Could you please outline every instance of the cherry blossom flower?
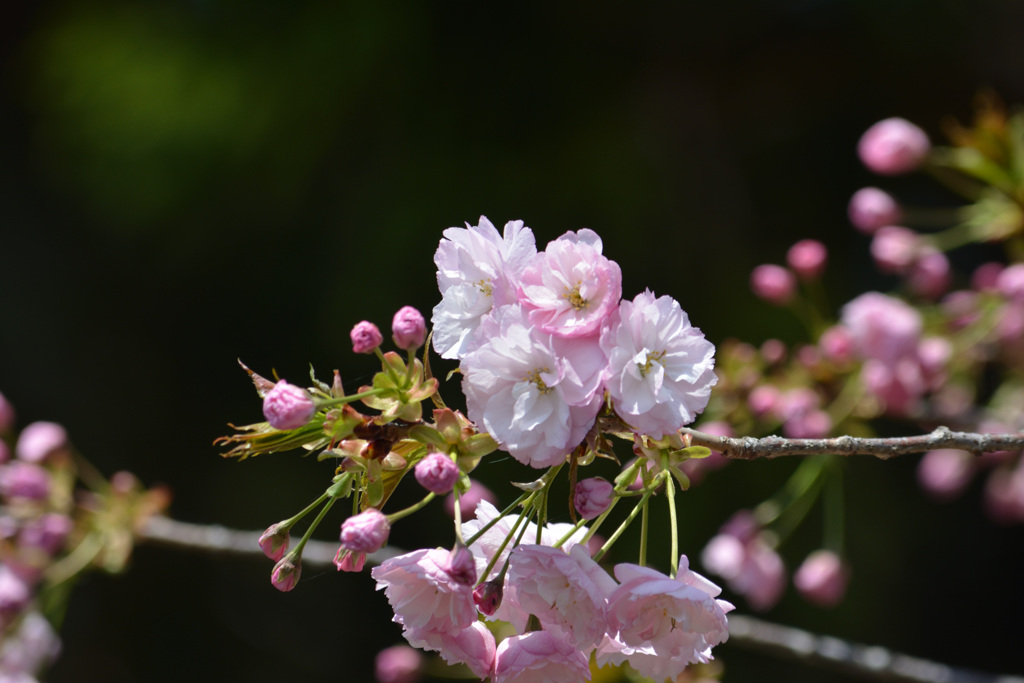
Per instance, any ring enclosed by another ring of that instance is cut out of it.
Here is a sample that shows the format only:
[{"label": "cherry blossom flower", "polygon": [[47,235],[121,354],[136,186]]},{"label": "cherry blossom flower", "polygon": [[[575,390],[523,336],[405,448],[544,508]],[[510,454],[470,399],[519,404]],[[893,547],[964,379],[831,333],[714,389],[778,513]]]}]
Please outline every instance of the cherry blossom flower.
[{"label": "cherry blossom flower", "polygon": [[621,297],[621,270],[615,262],[602,255],[603,241],[593,230],[583,229],[577,232],[568,232],[548,244],[544,252],[538,253],[523,272],[520,282],[520,300],[531,322],[547,333],[567,337],[579,337],[597,333],[615,309]]},{"label": "cherry blossom flower", "polygon": [[375,676],[377,683],[415,683],[420,680],[424,666],[423,655],[417,650],[407,645],[401,644],[381,650],[375,658]]},{"label": "cherry blossom flower", "polygon": [[435,254],[434,261],[438,268],[437,278],[442,300],[433,310],[432,321],[434,329],[432,338],[435,350],[444,358],[461,359],[481,319],[495,307],[514,303],[517,298],[518,278],[529,261],[536,253],[535,239],[531,230],[520,221],[511,221],[506,224],[502,235],[486,217],[481,216],[477,226],[447,229]]},{"label": "cherry blossom flower", "polygon": [[456,581],[444,570],[449,554],[448,550],[437,548],[418,550],[385,560],[381,565],[371,570],[371,576],[377,581],[377,590],[383,590],[395,613],[393,621],[402,625],[406,639],[415,647],[424,647],[431,634],[458,633],[474,622],[477,614],[469,587]]},{"label": "cherry blossom flower", "polygon": [[39,463],[43,461],[52,454],[66,450],[68,446],[68,437],[64,427],[56,423],[44,421],[38,421],[25,426],[19,435],[15,448],[15,453],[18,458],[26,462]]},{"label": "cherry blossom flower", "polygon": [[758,527],[749,512],[741,511],[735,515],[709,543],[702,552],[701,561],[709,571],[725,579],[732,591],[745,596],[751,607],[757,610],[767,610],[778,601],[786,587],[786,573],[784,564],[778,554],[763,541]]},{"label": "cherry blossom flower", "polygon": [[580,545],[573,546],[568,553],[560,549],[531,544],[518,546],[512,553],[509,571],[509,584],[515,588],[515,597],[524,612],[536,616],[543,628],[559,639],[579,649],[595,647],[606,634],[605,607],[608,595],[616,588],[615,582],[589,555],[586,548]]},{"label": "cherry blossom flower", "polygon": [[615,640],[630,648],[650,648],[658,655],[671,661],[661,663],[669,669],[667,677],[675,678],[689,663],[706,662],[712,658],[711,648],[728,639],[727,612],[734,608],[729,602],[715,599],[721,592],[720,588],[704,577],[690,570],[687,557],[682,555],[676,578],[671,578],[653,569],[629,564],[616,564],[615,575],[621,584],[610,596],[607,610],[609,631],[615,633]]},{"label": "cherry blossom flower", "polygon": [[592,426],[601,405],[600,389],[604,367],[604,355],[596,337],[554,341],[551,336],[532,327],[526,320],[521,306],[503,306],[481,323],[481,341],[462,358],[463,384],[469,418],[488,432],[500,446],[521,462],[537,468],[549,467],[564,461],[565,456],[581,442]]},{"label": "cherry blossom flower", "polygon": [[588,658],[575,647],[544,630],[508,637],[497,646],[492,683],[548,683],[554,681],[561,683],[573,683],[590,680]]},{"label": "cherry blossom flower", "polygon": [[416,647],[438,652],[444,660],[450,664],[465,664],[480,680],[490,676],[494,665],[496,650],[494,637],[483,622],[475,621],[468,626],[456,632],[438,631],[419,631],[415,641],[409,640]]},{"label": "cherry blossom flower", "polygon": [[795,294],[796,288],[796,281],[792,272],[780,266],[772,264],[764,264],[756,267],[752,272],[750,278],[750,286],[753,293],[760,298],[775,305],[784,305],[790,302]]},{"label": "cherry blossom flower", "polygon": [[608,393],[618,414],[637,431],[658,439],[693,421],[708,403],[711,389],[718,382],[714,372],[714,345],[705,339],[700,330],[691,326],[687,315],[675,300],[667,296],[657,298],[648,290],[630,301],[621,302],[617,318],[601,336],[601,345],[609,357]]}]

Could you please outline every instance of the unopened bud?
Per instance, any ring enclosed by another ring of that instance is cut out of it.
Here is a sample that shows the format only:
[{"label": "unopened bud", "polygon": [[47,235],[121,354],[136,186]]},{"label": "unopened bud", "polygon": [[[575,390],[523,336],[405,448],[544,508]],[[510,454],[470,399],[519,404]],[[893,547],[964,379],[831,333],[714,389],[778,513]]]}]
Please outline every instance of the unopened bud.
[{"label": "unopened bud", "polygon": [[266,556],[275,562],[281,560],[288,548],[290,539],[289,528],[282,523],[277,523],[268,528],[259,538],[259,546]]},{"label": "unopened bud", "polygon": [[473,592],[473,601],[479,611],[486,616],[492,616],[500,606],[503,598],[503,591],[502,580],[498,579],[493,579],[477,586]]},{"label": "unopened bud", "polygon": [[791,301],[795,293],[796,282],[792,273],[781,266],[770,264],[764,264],[755,268],[751,273],[750,282],[751,289],[756,296],[770,303],[777,305],[783,305]]},{"label": "unopened bud", "polygon": [[603,478],[597,477],[592,477],[580,481],[576,483],[573,499],[575,509],[584,519],[589,520],[594,519],[608,509],[615,497],[613,485]]},{"label": "unopened bud", "polygon": [[465,586],[472,587],[476,582],[477,578],[476,563],[472,554],[466,546],[461,543],[457,543],[450,553],[443,570],[457,583]]},{"label": "unopened bud", "polygon": [[410,306],[405,306],[394,315],[392,323],[393,340],[396,346],[401,349],[414,351],[423,346],[426,336],[426,326],[424,318],[418,310]]},{"label": "unopened bud", "polygon": [[880,228],[889,225],[898,224],[902,219],[902,211],[899,205],[893,197],[879,188],[870,187],[860,189],[852,196],[848,208],[848,217],[853,226],[863,233],[872,234]]},{"label": "unopened bud", "polygon": [[420,680],[424,666],[423,656],[420,651],[407,645],[400,644],[381,650],[375,660],[375,675],[377,683],[415,683]]},{"label": "unopened bud", "polygon": [[263,412],[265,417],[272,427],[279,430],[290,430],[299,428],[307,424],[316,411],[316,407],[309,393],[300,387],[288,383],[281,379],[264,397]]},{"label": "unopened bud", "polygon": [[352,516],[345,520],[341,527],[340,539],[343,547],[355,552],[368,553],[376,552],[386,544],[390,530],[390,524],[385,515],[375,508],[369,508],[365,511]]},{"label": "unopened bud", "polygon": [[41,462],[52,454],[65,450],[68,444],[67,433],[61,425],[51,422],[40,421],[30,424],[23,429],[19,436],[15,449],[16,456],[23,461],[35,463]]},{"label": "unopened bud", "polygon": [[14,428],[15,422],[15,412],[12,404],[0,392],[0,434],[9,432]]},{"label": "unopened bud", "polygon": [[333,561],[338,571],[355,572],[359,572],[363,569],[366,559],[366,553],[362,552],[354,552],[341,545]]},{"label": "unopened bud", "polygon": [[836,605],[843,599],[849,578],[849,573],[839,556],[832,551],[820,550],[809,554],[794,576],[794,584],[803,597],[812,602],[827,607]]},{"label": "unopened bud", "polygon": [[790,268],[800,277],[805,280],[816,280],[823,274],[827,259],[827,251],[825,246],[819,241],[811,239],[805,239],[794,244],[787,253],[787,262]]},{"label": "unopened bud", "polygon": [[451,458],[437,452],[431,452],[417,463],[414,469],[415,478],[425,489],[439,495],[449,493],[460,476],[458,467]]},{"label": "unopened bud", "polygon": [[271,582],[274,587],[283,592],[291,591],[297,583],[301,575],[301,559],[293,554],[288,554],[279,561],[275,566],[272,572]]},{"label": "unopened bud", "polygon": [[931,146],[927,135],[917,126],[902,118],[889,118],[874,124],[863,134],[858,144],[858,154],[862,162],[873,172],[884,175],[894,175],[906,173],[919,167],[930,151]]},{"label": "unopened bud", "polygon": [[6,498],[17,498],[31,500],[44,500],[50,493],[50,474],[42,467],[33,463],[18,461],[13,461],[0,468],[0,495]]},{"label": "unopened bud", "polygon": [[371,353],[381,345],[383,338],[377,326],[370,322],[365,320],[356,324],[351,331],[350,336],[354,352],[359,353],[367,354]]}]

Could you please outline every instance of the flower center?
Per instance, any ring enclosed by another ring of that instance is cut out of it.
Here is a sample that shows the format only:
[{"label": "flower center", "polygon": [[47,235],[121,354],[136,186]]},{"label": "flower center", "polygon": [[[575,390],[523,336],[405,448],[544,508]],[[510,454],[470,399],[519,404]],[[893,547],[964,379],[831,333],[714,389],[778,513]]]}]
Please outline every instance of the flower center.
[{"label": "flower center", "polygon": [[533,383],[537,386],[539,393],[546,394],[554,389],[552,387],[548,387],[541,377],[542,373],[548,373],[549,369],[545,367],[543,368],[537,368],[531,371],[523,380]]},{"label": "flower center", "polygon": [[[652,363],[656,361],[660,363],[666,354],[665,350],[654,352],[650,352],[645,349],[638,357],[637,365],[640,371],[641,375],[645,377],[652,367]],[[643,359],[643,362],[642,362],[638,359]]]},{"label": "flower center", "polygon": [[567,299],[570,305],[577,311],[585,309],[588,307],[590,302],[582,297],[580,293],[580,289],[581,281],[578,281],[572,290],[568,290],[563,294],[563,298]]},{"label": "flower center", "polygon": [[483,293],[488,296],[492,296],[493,292],[493,288],[491,280],[486,279],[482,279],[473,284]]}]

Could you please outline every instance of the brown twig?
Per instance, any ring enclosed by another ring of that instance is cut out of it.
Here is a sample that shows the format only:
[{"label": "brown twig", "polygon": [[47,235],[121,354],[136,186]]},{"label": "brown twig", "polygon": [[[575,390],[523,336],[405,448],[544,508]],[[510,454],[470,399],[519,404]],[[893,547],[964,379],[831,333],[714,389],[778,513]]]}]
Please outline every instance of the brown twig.
[{"label": "brown twig", "polygon": [[901,455],[924,452],[935,449],[958,449],[977,455],[990,452],[1024,450],[1024,433],[1008,434],[985,434],[952,431],[946,427],[940,426],[929,434],[903,437],[879,438],[862,438],[847,436],[823,439],[788,439],[776,436],[758,438],[750,437],[733,438],[714,435],[687,428],[680,430],[685,435],[690,436],[693,445],[704,446],[733,459],[749,460],[794,455],[832,454],[845,456],[856,455],[870,455],[885,460]]}]

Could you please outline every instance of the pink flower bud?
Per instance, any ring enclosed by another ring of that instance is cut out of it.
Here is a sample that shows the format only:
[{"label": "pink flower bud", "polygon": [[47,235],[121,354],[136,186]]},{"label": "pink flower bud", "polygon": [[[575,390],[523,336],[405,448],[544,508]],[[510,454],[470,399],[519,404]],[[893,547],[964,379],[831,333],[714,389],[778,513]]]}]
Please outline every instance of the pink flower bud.
[{"label": "pink flower bud", "polygon": [[586,520],[592,520],[607,510],[615,497],[613,485],[603,478],[593,477],[576,482],[573,500],[576,511]]},{"label": "pink flower bud", "polygon": [[777,339],[768,339],[761,345],[760,350],[762,356],[765,362],[771,365],[782,363],[786,357],[787,349],[785,343]]},{"label": "pink flower bud", "polygon": [[930,142],[926,134],[919,127],[901,118],[889,118],[874,124],[863,135],[858,144],[858,154],[864,165],[874,172],[883,175],[894,175],[906,173],[919,167],[930,153]]},{"label": "pink flower bud", "polygon": [[897,224],[902,220],[902,211],[895,199],[887,193],[880,189],[872,187],[866,187],[856,192],[851,199],[848,208],[848,215],[851,223],[860,231],[866,234],[872,234],[883,226]]},{"label": "pink flower bud", "polygon": [[761,418],[775,412],[781,400],[781,392],[773,385],[760,385],[751,390],[748,396],[748,407],[755,416]]},{"label": "pink flower bud", "polygon": [[809,554],[794,576],[794,585],[805,599],[822,606],[829,607],[836,605],[843,599],[849,579],[849,573],[842,561],[836,553],[824,549]]},{"label": "pink flower bud", "polygon": [[282,592],[286,592],[292,590],[299,580],[301,573],[301,561],[292,554],[288,554],[277,563],[272,572],[271,581],[273,586]]},{"label": "pink flower bud", "polygon": [[350,336],[354,352],[359,353],[367,354],[371,353],[381,345],[383,338],[377,326],[370,322],[365,320],[356,324],[351,331]]},{"label": "pink flower bud", "polygon": [[263,412],[265,417],[272,427],[279,430],[292,430],[306,425],[316,411],[316,407],[308,392],[281,379],[264,397]]},{"label": "pink flower bud", "polygon": [[474,604],[481,613],[487,616],[492,616],[501,605],[503,594],[502,580],[498,579],[493,580],[482,583],[475,588],[472,595]]},{"label": "pink flower bud", "polygon": [[15,420],[15,412],[11,403],[0,392],[0,434],[9,432],[14,428]]},{"label": "pink flower bud", "polygon": [[44,500],[50,493],[50,475],[45,469],[38,465],[32,463],[20,461],[14,461],[0,468],[0,495],[6,498],[17,498],[29,500]]},{"label": "pink flower bud", "polygon": [[446,573],[451,577],[454,582],[469,587],[475,586],[477,578],[476,562],[473,555],[465,545],[458,543],[451,551],[443,568]]},{"label": "pink flower bud", "polygon": [[423,656],[420,651],[407,645],[400,644],[381,650],[377,655],[375,661],[375,676],[377,683],[415,683],[421,679],[424,667]]},{"label": "pink flower bud", "polygon": [[985,508],[990,517],[998,522],[1007,524],[1024,522],[1024,469],[1019,465],[1015,468],[1000,467],[994,470],[987,480],[984,495]]},{"label": "pink flower bud", "polygon": [[459,479],[459,469],[453,460],[449,457],[437,452],[431,452],[419,461],[414,468],[414,474],[417,481],[426,489],[436,494],[442,495],[452,491],[454,485]]},{"label": "pink flower bud", "polygon": [[0,620],[7,623],[27,606],[32,597],[32,587],[20,576],[6,564],[0,564]]},{"label": "pink flower bud", "polygon": [[936,299],[947,291],[951,283],[950,264],[944,253],[934,249],[929,248],[921,250],[912,266],[908,275],[908,284],[911,290],[923,297],[930,299]]},{"label": "pink flower bud", "polygon": [[23,429],[19,436],[15,449],[16,456],[23,461],[35,463],[41,462],[54,453],[65,450],[68,444],[67,434],[64,428],[57,423],[40,421],[30,424]]},{"label": "pink flower bud", "polygon": [[333,562],[339,571],[354,572],[361,572],[365,565],[366,557],[366,553],[362,552],[354,552],[342,546],[337,552]]},{"label": "pink flower bud", "polygon": [[261,549],[268,558],[275,561],[281,560],[288,548],[290,539],[289,532],[289,527],[285,526],[281,523],[277,523],[268,528],[260,537],[258,542]]},{"label": "pink flower bud", "polygon": [[26,521],[19,534],[19,546],[26,548],[38,548],[50,555],[54,555],[62,549],[66,540],[72,529],[74,523],[68,516],[55,513],[48,513]]},{"label": "pink flower bud", "polygon": [[996,289],[1005,297],[1013,300],[1024,301],[1024,264],[1019,263],[1007,267],[1001,271],[996,279]]},{"label": "pink flower bud", "polygon": [[871,244],[870,250],[878,268],[884,272],[900,274],[907,272],[916,259],[920,243],[917,233],[907,228],[899,226],[884,226],[877,231]]},{"label": "pink flower bud", "polygon": [[426,336],[426,326],[424,318],[418,310],[410,306],[405,306],[394,315],[392,323],[393,340],[396,346],[403,350],[414,350],[423,346]]},{"label": "pink flower bud", "polygon": [[813,410],[786,421],[782,429],[784,435],[789,438],[800,439],[819,439],[827,436],[833,425],[831,417],[825,412],[821,410]]},{"label": "pink flower bud", "polygon": [[340,541],[343,547],[354,552],[370,553],[375,552],[384,546],[387,542],[390,530],[390,524],[385,515],[375,508],[370,508],[345,520],[341,527]]},{"label": "pink flower bud", "polygon": [[805,280],[816,280],[822,275],[827,261],[827,251],[824,245],[819,241],[811,239],[805,239],[794,244],[787,253],[787,262],[790,268],[801,278]]},{"label": "pink flower bud", "polygon": [[764,264],[755,268],[751,273],[750,282],[751,289],[756,296],[775,305],[783,305],[791,301],[795,293],[796,282],[792,273],[781,266],[770,264]]},{"label": "pink flower bud", "polygon": [[840,325],[836,325],[824,331],[819,339],[819,347],[824,357],[833,363],[844,364],[848,363],[853,359],[854,351],[854,341],[848,329]]},{"label": "pink flower bud", "polygon": [[971,276],[971,287],[978,291],[993,291],[997,290],[999,277],[1004,269],[1003,264],[996,262],[986,262],[975,269]]},{"label": "pink flower bud", "polygon": [[952,449],[936,449],[926,453],[919,462],[917,470],[917,479],[922,488],[935,499],[942,501],[952,500],[961,495],[969,483],[975,471],[974,459],[968,452]]},{"label": "pink flower bud", "polygon": [[[475,518],[476,506],[482,501],[486,501],[492,504],[497,504],[497,497],[488,488],[478,481],[472,479],[470,488],[464,493],[459,496],[458,501],[460,509],[460,517],[463,522]],[[445,507],[449,516],[454,517],[455,507],[455,497],[454,493],[445,498]]]}]

